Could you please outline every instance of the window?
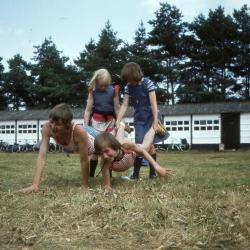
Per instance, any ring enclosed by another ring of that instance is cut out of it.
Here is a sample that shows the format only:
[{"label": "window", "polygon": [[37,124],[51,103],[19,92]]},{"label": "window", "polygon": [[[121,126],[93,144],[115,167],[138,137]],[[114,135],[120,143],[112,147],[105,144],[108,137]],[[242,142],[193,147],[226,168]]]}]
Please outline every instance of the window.
[{"label": "window", "polygon": [[27,134],[32,134],[36,133],[36,124],[19,124],[18,127],[18,133],[21,134],[25,134],[29,133]]},{"label": "window", "polygon": [[177,121],[165,121],[166,129],[169,131],[189,131],[189,121],[185,120],[179,120]]},{"label": "window", "polygon": [[[194,120],[194,130],[198,131],[199,130],[204,131],[219,130],[219,120]],[[217,126],[212,126],[215,125]]]},{"label": "window", "polygon": [[0,125],[0,134],[13,134],[14,132],[15,125],[11,124],[7,124],[5,125]]}]

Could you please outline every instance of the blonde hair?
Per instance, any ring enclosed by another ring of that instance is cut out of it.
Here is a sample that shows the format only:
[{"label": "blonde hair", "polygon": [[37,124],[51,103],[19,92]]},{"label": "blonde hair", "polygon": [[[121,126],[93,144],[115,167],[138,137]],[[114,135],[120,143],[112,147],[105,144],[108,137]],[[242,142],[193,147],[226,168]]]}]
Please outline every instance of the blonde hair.
[{"label": "blonde hair", "polygon": [[98,83],[100,80],[106,82],[108,86],[109,84],[110,86],[112,79],[110,73],[109,74],[108,70],[104,69],[99,69],[94,72],[93,76],[90,81],[89,84],[89,90],[94,90],[98,85]]}]

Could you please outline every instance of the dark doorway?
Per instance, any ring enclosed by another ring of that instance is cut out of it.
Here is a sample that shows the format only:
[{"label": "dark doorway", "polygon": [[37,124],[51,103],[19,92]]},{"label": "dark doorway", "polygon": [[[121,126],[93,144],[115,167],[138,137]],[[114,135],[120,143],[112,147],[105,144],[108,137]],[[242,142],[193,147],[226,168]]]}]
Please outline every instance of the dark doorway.
[{"label": "dark doorway", "polygon": [[222,127],[221,131],[222,135],[222,142],[224,145],[225,149],[237,149],[239,148],[240,140],[240,114],[238,113],[223,113],[221,117]]}]

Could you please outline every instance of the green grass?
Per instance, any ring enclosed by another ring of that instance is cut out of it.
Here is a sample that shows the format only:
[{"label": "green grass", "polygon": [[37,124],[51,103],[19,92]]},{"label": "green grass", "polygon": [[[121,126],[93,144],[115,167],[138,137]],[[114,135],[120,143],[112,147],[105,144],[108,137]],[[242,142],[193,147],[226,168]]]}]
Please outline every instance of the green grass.
[{"label": "green grass", "polygon": [[32,180],[37,154],[10,154],[0,153],[0,249],[139,249],[238,249],[250,249],[250,151],[239,151],[237,152],[212,152],[164,153],[158,154],[158,162],[163,166],[174,168],[174,177],[168,181],[148,180],[148,168],[141,168],[142,181],[134,182],[128,182],[121,179],[119,175],[114,175],[112,182],[115,193],[104,193],[101,184],[101,176],[90,181],[90,192],[83,194],[80,185],[80,171],[78,155],[71,155],[69,158],[62,154],[49,154],[44,174],[40,192],[35,194],[24,195],[16,193],[17,190],[30,184]]}]

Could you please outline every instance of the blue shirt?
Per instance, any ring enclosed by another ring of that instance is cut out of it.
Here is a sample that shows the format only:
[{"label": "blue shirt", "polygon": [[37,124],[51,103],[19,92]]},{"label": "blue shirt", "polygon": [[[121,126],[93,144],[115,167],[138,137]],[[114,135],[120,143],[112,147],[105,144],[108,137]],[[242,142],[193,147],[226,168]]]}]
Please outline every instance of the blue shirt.
[{"label": "blue shirt", "polygon": [[150,79],[146,78],[145,77],[141,83],[141,84],[134,85],[128,84],[125,87],[124,93],[130,96],[132,100],[134,109],[135,109],[134,118],[134,122],[138,124],[142,124],[150,122],[152,123],[153,118],[151,106],[149,97],[149,93],[156,90],[156,86],[154,84]]}]

